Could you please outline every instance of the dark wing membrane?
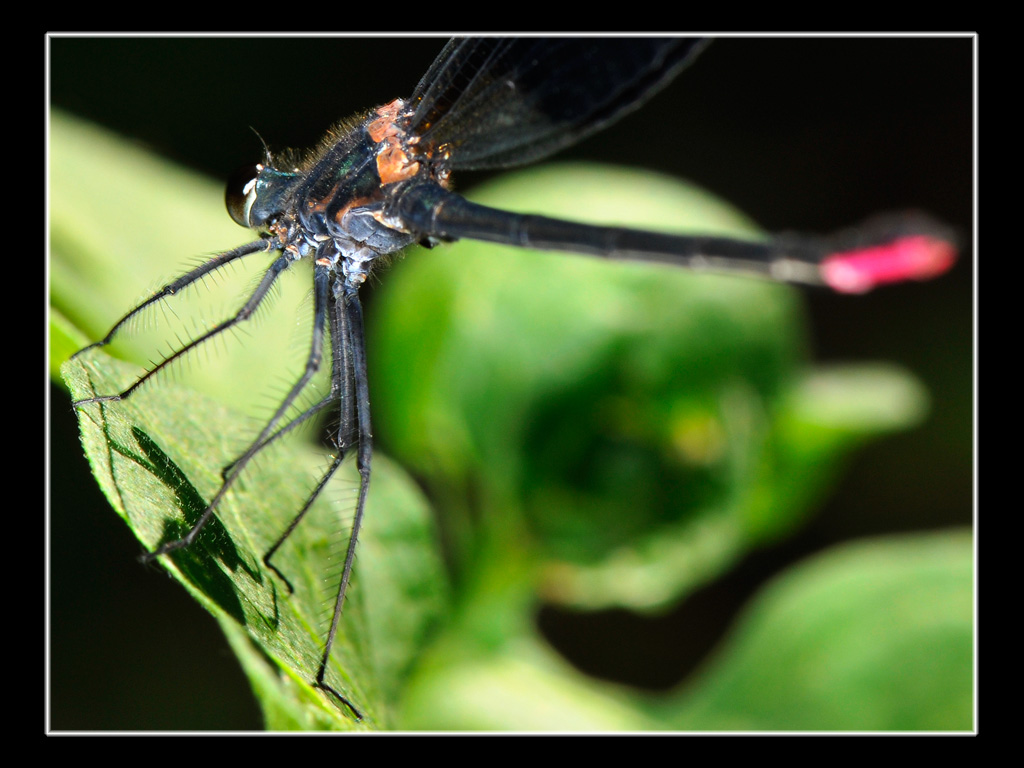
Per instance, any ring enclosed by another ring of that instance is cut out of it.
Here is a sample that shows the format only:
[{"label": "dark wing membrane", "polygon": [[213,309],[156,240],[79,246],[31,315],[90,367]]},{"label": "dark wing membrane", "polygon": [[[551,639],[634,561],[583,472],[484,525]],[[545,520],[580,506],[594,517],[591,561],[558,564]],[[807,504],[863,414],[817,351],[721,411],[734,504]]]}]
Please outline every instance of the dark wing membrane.
[{"label": "dark wing membrane", "polygon": [[410,102],[414,111],[409,130],[433,147],[448,143],[452,151],[452,166],[458,170],[506,167],[536,161],[582,139],[639,106],[677,74],[707,44],[702,38],[476,38],[450,40],[418,85]]}]

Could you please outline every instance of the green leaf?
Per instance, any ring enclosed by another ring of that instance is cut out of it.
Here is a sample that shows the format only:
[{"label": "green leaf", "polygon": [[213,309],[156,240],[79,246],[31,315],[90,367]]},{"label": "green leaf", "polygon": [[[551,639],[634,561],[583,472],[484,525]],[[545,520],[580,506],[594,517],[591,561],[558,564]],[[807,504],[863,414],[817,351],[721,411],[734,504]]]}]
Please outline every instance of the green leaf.
[{"label": "green leaf", "polygon": [[[196,263],[202,255],[229,248],[252,239],[223,213],[223,188],[211,180],[162,159],[94,125],[54,110],[50,122],[50,255],[49,268],[51,308],[80,330],[84,343],[101,339],[115,320],[145,296]],[[109,349],[123,358],[146,362],[144,341],[126,333]]]},{"label": "green leaf", "polygon": [[[51,338],[70,341],[50,344],[51,371],[66,360],[73,339],[75,349],[102,338],[117,319],[165,284],[215,254],[254,239],[253,234],[235,225],[224,211],[223,186],[147,152],[91,124],[55,111],[51,116],[50,263]],[[307,263],[286,271],[256,317],[226,339],[207,345],[173,368],[174,381],[213,396],[243,412],[268,408],[267,384],[293,380],[309,341],[311,272]],[[174,297],[141,313],[104,351],[112,356],[146,366],[185,339],[205,330],[237,309],[274,256],[258,252],[197,283]]]},{"label": "green leaf", "polygon": [[689,730],[934,730],[967,731],[973,728],[973,544],[968,532],[943,532],[857,542],[832,549],[789,570],[757,595],[708,667],[661,712],[677,728]]},{"label": "green leaf", "polygon": [[862,541],[835,547],[789,569],[754,596],[719,649],[694,678],[670,695],[643,694],[587,680],[535,640],[516,634],[500,654],[486,653],[454,633],[437,645],[414,679],[403,719],[414,727],[436,729],[565,731],[630,730],[691,731],[937,730],[964,731],[973,728],[973,607],[972,540],[968,532],[945,532]]},{"label": "green leaf", "polygon": [[[346,542],[356,476],[339,477],[275,557],[275,564],[295,587],[294,595],[262,564],[262,557],[298,511],[325,461],[311,444],[283,442],[262,452],[256,471],[248,471],[221,503],[193,546],[161,558],[162,564],[221,622],[250,675],[271,727],[351,728],[356,725],[341,709],[312,687]],[[445,588],[430,517],[424,501],[394,467],[378,455],[361,543],[361,559],[334,652],[328,682],[346,694],[365,714],[360,727],[386,726],[400,694],[402,680],[443,607]],[[80,409],[81,438],[95,476],[112,505],[148,550],[182,536],[197,519],[221,484],[220,469],[236,455],[234,434],[245,418],[197,392],[167,385],[150,397],[133,397],[124,402],[88,404]],[[113,390],[133,367],[97,354],[66,363],[63,373],[75,399]],[[251,642],[244,643],[234,628],[243,626]],[[390,556],[402,558],[398,567],[386,568]]]}]

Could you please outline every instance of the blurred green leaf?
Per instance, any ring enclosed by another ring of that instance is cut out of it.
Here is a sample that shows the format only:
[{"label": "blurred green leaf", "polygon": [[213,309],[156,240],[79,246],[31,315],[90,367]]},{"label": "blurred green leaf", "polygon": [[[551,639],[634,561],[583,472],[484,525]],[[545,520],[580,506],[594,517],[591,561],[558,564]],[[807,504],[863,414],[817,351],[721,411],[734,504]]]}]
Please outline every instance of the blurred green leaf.
[{"label": "blurred green leaf", "polygon": [[[254,239],[253,234],[235,225],[224,211],[223,186],[160,158],[96,126],[54,110],[50,127],[50,277],[51,337],[70,341],[50,344],[51,370],[60,370],[73,340],[75,349],[102,338],[118,318],[162,286],[214,254]],[[310,271],[304,263],[283,274],[273,295],[253,320],[233,335],[228,355],[221,340],[205,347],[174,368],[174,380],[215,397],[241,411],[266,407],[266,391],[256,384],[290,380],[308,342]],[[273,256],[258,252],[210,276],[166,302],[145,311],[103,351],[115,357],[145,365],[165,354],[177,339],[190,338],[237,309]]]},{"label": "blurred green leaf", "polygon": [[735,629],[703,672],[662,713],[678,728],[689,730],[932,730],[965,731],[973,729],[973,545],[969,532],[943,532],[863,541],[837,547],[792,568],[764,589],[739,619]]},{"label": "blurred green leaf", "polygon": [[[908,427],[924,417],[926,398],[920,387],[902,371],[851,366],[814,373],[804,361],[804,319],[797,291],[762,280],[703,274],[657,265],[611,263],[598,259],[462,243],[411,257],[380,286],[372,342],[380,430],[396,456],[426,479],[435,497],[443,500],[455,546],[472,570],[479,539],[519,541],[507,532],[518,527],[542,561],[544,598],[578,608],[627,607],[641,610],[662,609],[716,576],[753,548],[794,529],[826,490],[843,457],[871,436]],[[493,205],[600,223],[758,237],[742,215],[694,187],[646,173],[573,166],[552,166],[507,176],[474,192],[474,199]]]},{"label": "blurred green leaf", "polygon": [[468,641],[469,633],[450,633],[419,668],[407,698],[403,721],[416,728],[545,731],[649,730],[670,731],[967,731],[973,728],[973,606],[972,543],[970,533],[953,531],[855,542],[829,549],[788,570],[753,597],[714,656],[694,678],[669,695],[641,693],[587,679],[528,635],[513,634],[499,655]]}]

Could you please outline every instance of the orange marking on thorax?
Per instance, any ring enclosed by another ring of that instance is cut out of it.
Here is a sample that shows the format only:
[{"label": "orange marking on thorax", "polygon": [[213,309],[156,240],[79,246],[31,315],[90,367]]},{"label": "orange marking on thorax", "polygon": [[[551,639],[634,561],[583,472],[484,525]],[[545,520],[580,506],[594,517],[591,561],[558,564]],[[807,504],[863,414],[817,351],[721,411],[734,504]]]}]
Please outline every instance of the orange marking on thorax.
[{"label": "orange marking on thorax", "polygon": [[[377,169],[382,185],[388,185],[414,177],[419,172],[420,166],[419,162],[410,158],[403,144],[404,133],[397,122],[404,104],[399,98],[376,109],[378,117],[366,124],[366,130],[370,138],[376,143],[381,145],[376,157]],[[416,143],[411,140],[405,140],[407,144]]]}]

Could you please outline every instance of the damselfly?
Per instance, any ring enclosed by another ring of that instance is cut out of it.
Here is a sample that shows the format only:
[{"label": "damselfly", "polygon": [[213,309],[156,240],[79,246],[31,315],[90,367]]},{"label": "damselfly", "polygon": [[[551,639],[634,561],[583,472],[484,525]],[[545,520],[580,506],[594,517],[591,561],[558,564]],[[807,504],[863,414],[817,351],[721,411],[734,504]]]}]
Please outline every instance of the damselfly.
[{"label": "damselfly", "polygon": [[[317,290],[320,335],[309,355],[311,362],[322,356],[328,335],[334,340],[334,361],[345,361],[335,376],[334,396],[343,403],[338,441],[345,447],[358,446],[365,481],[356,514],[356,528],[364,501],[370,461],[369,416],[357,292],[377,254],[426,238],[445,240],[466,237],[509,240],[508,227],[515,228],[517,244],[559,246],[569,250],[607,250],[609,232],[555,225],[537,241],[530,241],[530,229],[548,225],[466,207],[460,198],[442,192],[449,171],[471,163],[462,163],[459,153],[486,150],[481,165],[502,165],[535,159],[522,147],[497,150],[495,142],[511,136],[488,131],[482,143],[445,130],[447,125],[486,126],[488,113],[463,120],[456,109],[437,119],[430,110],[439,105],[443,114],[467,90],[466,81],[441,67],[439,78],[422,85],[406,103],[390,102],[365,120],[347,151],[361,153],[372,174],[334,210],[338,190],[304,188],[296,198],[290,186],[307,178],[313,165],[275,167],[270,156],[256,179],[273,199],[276,184],[288,200],[276,209],[264,208],[259,188],[243,190],[235,216],[273,231],[250,249],[236,250],[222,262],[280,246],[282,255],[276,263],[281,270],[294,260],[307,257],[319,263]],[[622,106],[636,102],[635,94],[616,96],[590,113],[571,95],[552,90],[558,83],[594,81],[592,69],[563,81],[546,76],[531,81],[528,68],[522,80],[516,70],[503,71],[487,56],[468,55],[468,62],[503,99],[489,114],[508,115],[532,93],[558,97],[554,103],[541,99],[541,109],[519,114],[528,121],[535,116],[543,117],[540,138],[526,142],[540,156],[578,138]],[[822,255],[813,251],[789,253],[717,240],[698,250],[715,266],[729,268],[737,261],[756,269],[769,262],[794,281],[819,282],[818,272],[805,268]],[[906,222],[897,222],[894,229],[869,231],[867,239],[900,262],[899,249],[889,249],[896,231],[929,238],[926,248],[912,252],[948,262],[941,228],[928,226],[905,231]],[[285,403],[228,473],[224,491],[266,441],[291,422],[281,421],[289,403],[304,383],[301,379]],[[693,51],[653,42],[640,47],[655,60],[655,82]],[[323,679],[351,565],[351,548],[336,602],[334,621],[316,677],[317,684],[347,701]],[[613,72],[594,92],[603,96],[621,81],[646,83],[647,64],[636,75]],[[546,133],[552,115],[566,108],[572,115],[584,115],[583,124]],[[629,252],[617,254],[624,257],[650,246],[652,236],[644,235],[630,245],[631,234],[619,233]],[[443,53],[439,62],[455,63],[465,49],[459,46]],[[663,255],[675,261],[684,240],[673,239]],[[588,61],[577,49],[555,60],[576,63]],[[340,236],[337,226],[358,229],[355,246],[350,236]],[[325,204],[310,214],[301,204],[313,199]],[[534,60],[535,50],[517,53],[517,61]],[[124,398],[131,390],[91,401]],[[330,171],[337,169],[339,158],[326,158]],[[169,541],[157,552],[167,552],[180,545]],[[442,81],[443,97],[428,86]],[[544,51],[550,50],[542,41],[529,41]],[[841,260],[840,266],[856,266],[855,261]],[[210,503],[209,513],[214,512],[219,496]],[[862,277],[867,273],[855,268],[852,274]],[[728,257],[729,263],[717,263],[718,257]],[[364,203],[380,191],[379,199]]]}]

